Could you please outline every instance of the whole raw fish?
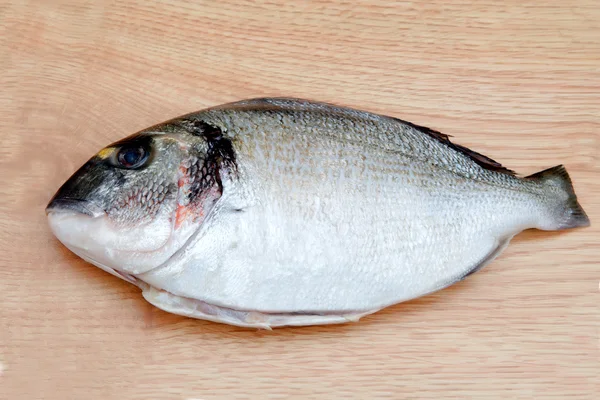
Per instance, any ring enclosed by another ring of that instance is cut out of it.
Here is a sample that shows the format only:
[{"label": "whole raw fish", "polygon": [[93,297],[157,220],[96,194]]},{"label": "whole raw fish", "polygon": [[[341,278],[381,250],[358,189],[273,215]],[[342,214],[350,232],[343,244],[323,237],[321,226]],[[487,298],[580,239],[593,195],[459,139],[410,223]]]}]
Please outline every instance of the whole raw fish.
[{"label": "whole raw fish", "polygon": [[588,218],[578,202],[568,175],[562,165],[522,178],[489,158],[451,142],[446,135],[395,118],[298,99],[272,98],[231,103],[189,114],[142,131],[106,147],[88,161],[58,191],[47,207],[50,228],[60,241],[83,259],[140,287],[147,301],[168,312],[240,326],[261,327],[326,324],[353,321],[390,305],[423,296],[458,282],[490,262],[505,248],[513,236],[525,229],[558,230],[590,225]]}]

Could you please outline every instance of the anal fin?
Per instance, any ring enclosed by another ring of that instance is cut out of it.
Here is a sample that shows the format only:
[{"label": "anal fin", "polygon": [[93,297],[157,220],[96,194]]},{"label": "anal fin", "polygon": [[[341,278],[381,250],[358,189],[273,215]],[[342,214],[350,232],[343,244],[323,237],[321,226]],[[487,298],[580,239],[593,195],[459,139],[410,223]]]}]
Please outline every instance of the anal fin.
[{"label": "anal fin", "polygon": [[477,264],[474,266],[459,278],[455,282],[461,281],[480,270],[495,259],[509,244],[514,235],[501,240],[499,240],[497,246],[489,253]]}]

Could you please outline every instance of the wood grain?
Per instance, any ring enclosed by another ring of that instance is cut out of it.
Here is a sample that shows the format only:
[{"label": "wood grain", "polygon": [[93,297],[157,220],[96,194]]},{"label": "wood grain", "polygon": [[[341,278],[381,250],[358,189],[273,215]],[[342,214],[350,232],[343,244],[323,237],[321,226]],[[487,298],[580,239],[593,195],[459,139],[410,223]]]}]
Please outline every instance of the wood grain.
[{"label": "wood grain", "polygon": [[[552,1],[515,0],[497,1],[229,1],[6,1],[0,2],[0,126],[2,130],[0,166],[0,399],[48,399],[391,398],[597,399],[600,392],[599,308],[600,132],[600,9],[596,0]],[[255,96],[295,96],[336,103],[392,115],[451,134],[456,142],[473,148],[526,175],[563,162],[571,174],[581,201],[592,221],[592,227],[560,233],[524,232],[497,261],[467,280],[439,293],[390,308],[351,325],[255,331],[178,317],[161,312],[145,302],[136,288],[75,258],[51,236],[43,208],[56,189],[81,164],[105,144],[165,119],[213,105]]]}]

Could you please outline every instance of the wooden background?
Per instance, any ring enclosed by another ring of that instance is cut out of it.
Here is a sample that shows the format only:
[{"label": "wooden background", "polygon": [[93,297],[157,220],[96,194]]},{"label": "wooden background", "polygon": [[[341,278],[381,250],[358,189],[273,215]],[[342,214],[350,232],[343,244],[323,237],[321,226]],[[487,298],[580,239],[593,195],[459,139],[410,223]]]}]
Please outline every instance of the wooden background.
[{"label": "wooden background", "polygon": [[[358,398],[599,399],[599,316],[600,136],[600,7],[597,0],[415,1],[144,1],[7,1],[0,1],[0,364],[0,399],[83,399]],[[44,213],[45,203],[74,170],[105,144],[165,119],[213,105],[255,96],[292,96],[310,98],[397,116],[454,135],[456,142],[472,147],[525,174],[564,162],[570,172],[581,201],[593,222],[590,228],[560,233],[524,232],[502,256],[475,276],[442,292],[388,309],[351,325],[254,331],[169,315],[146,304],[136,288],[74,257],[51,236]]]}]

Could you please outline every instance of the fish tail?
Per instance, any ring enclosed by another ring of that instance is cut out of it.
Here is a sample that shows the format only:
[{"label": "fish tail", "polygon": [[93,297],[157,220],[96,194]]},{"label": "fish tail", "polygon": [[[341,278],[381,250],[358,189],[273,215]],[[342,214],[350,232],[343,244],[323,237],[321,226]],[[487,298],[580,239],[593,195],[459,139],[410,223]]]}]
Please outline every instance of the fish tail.
[{"label": "fish tail", "polygon": [[539,172],[524,178],[542,184],[547,190],[548,201],[547,202],[550,207],[549,212],[549,218],[545,218],[546,222],[539,227],[539,229],[548,230],[560,230],[590,226],[590,221],[582,207],[579,203],[573,187],[573,185],[568,173],[563,165],[559,165]]}]

